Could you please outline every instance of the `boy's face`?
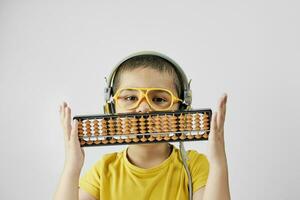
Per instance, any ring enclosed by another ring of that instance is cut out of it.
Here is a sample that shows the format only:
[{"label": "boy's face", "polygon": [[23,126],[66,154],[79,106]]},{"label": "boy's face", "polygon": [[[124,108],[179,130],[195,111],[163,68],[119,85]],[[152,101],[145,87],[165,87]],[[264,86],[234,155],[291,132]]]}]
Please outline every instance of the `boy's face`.
[{"label": "boy's face", "polygon": [[[178,95],[176,91],[174,81],[172,76],[165,72],[164,73],[150,68],[138,68],[136,69],[131,71],[123,72],[120,79],[120,84],[118,89],[121,88],[163,88],[169,90],[177,97],[178,97]],[[116,112],[118,113],[141,112],[146,112],[155,111],[155,109],[151,108],[146,99],[147,98],[143,98],[136,108],[132,109],[127,109],[116,105]],[[179,103],[174,103],[172,107],[168,110],[178,110],[179,107]]]}]

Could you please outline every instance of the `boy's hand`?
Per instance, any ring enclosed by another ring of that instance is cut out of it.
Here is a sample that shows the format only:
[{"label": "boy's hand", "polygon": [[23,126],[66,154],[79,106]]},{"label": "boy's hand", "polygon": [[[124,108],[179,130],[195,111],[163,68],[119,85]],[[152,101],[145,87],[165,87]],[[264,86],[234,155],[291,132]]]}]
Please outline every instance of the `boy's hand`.
[{"label": "boy's hand", "polygon": [[64,166],[66,170],[69,170],[74,173],[80,173],[82,167],[84,162],[84,158],[85,156],[84,151],[80,146],[79,140],[78,137],[78,121],[74,120],[72,126],[71,123],[71,110],[68,106],[67,103],[63,102],[63,103],[60,107],[59,111],[61,124],[63,128],[65,145],[65,166]]},{"label": "boy's hand", "polygon": [[219,99],[218,106],[218,111],[213,113],[211,121],[211,130],[209,135],[208,150],[208,159],[211,167],[221,169],[227,168],[227,162],[225,150],[224,133],[224,125],[226,112],[227,94],[225,94]]}]

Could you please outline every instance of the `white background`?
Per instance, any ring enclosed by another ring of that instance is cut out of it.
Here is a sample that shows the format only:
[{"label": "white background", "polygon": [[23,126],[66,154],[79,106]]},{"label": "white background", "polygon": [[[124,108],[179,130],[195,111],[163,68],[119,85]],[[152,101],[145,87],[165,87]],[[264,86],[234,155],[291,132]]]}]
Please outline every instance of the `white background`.
[{"label": "white background", "polygon": [[[64,157],[63,134],[59,121],[59,104],[64,100],[68,102],[72,109],[72,115],[102,113],[104,78],[121,59],[134,52],[142,50],[154,50],[168,55],[180,64],[192,82],[194,108],[204,108],[209,107],[215,110],[218,99],[224,91],[228,93],[228,103],[225,136],[230,177],[230,186],[232,198],[238,200],[269,199],[273,200],[300,199],[299,149],[300,87],[299,73],[300,44],[299,33],[300,5],[299,1],[282,0],[214,1],[153,1],[33,1],[0,1],[0,84],[1,162],[0,169],[1,185],[0,199],[28,199],[32,200],[51,199],[56,188],[63,167]],[[98,147],[85,149],[86,155],[83,173],[105,153],[123,149],[125,145],[116,147]],[[186,142],[186,149],[195,149],[206,154],[207,142]]]}]

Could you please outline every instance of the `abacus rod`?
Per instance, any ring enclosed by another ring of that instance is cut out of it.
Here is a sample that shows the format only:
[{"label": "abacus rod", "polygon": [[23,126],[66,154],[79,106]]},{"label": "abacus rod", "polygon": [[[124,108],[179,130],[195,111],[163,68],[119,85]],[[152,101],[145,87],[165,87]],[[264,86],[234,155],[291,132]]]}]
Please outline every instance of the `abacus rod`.
[{"label": "abacus rod", "polygon": [[77,115],[73,117],[73,121],[75,119],[100,119],[104,118],[105,119],[114,118],[121,117],[119,118],[126,117],[137,117],[144,116],[167,115],[173,115],[173,114],[177,115],[181,114],[198,113],[208,113],[210,117],[212,110],[210,109],[198,109],[198,110],[180,111],[158,111],[143,113],[120,113],[116,114],[98,115]]},{"label": "abacus rod", "polygon": [[121,139],[119,138],[124,137],[143,136],[152,135],[156,136],[158,133],[161,136],[173,134],[187,133],[196,132],[200,132],[204,134],[205,133],[211,131],[209,130],[190,130],[192,131],[187,131],[169,132],[159,132],[147,133],[129,134],[111,135],[104,135],[94,136],[96,135],[89,136],[85,135],[80,138],[83,139],[100,138],[102,138],[107,139],[105,138],[110,138]]}]

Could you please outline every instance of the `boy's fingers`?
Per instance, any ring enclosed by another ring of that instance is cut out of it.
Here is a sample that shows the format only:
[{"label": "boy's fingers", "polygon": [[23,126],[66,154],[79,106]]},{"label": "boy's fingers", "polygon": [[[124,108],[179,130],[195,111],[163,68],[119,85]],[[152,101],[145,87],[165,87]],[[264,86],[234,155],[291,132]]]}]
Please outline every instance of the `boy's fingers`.
[{"label": "boy's fingers", "polygon": [[75,119],[73,122],[73,124],[70,138],[74,143],[75,141],[76,146],[79,142],[78,137],[78,121]]},{"label": "boy's fingers", "polygon": [[211,125],[211,129],[209,138],[212,140],[216,139],[215,138],[215,135],[217,131],[217,112],[215,112],[212,114]]},{"label": "boy's fingers", "polygon": [[71,122],[70,117],[71,119],[70,115],[71,117],[71,111],[69,107],[65,107],[65,116],[64,123],[66,134],[67,132],[68,139],[70,138],[71,126]]},{"label": "boy's fingers", "polygon": [[59,105],[59,110],[60,120],[62,120],[62,105]]},{"label": "boy's fingers", "polygon": [[69,123],[71,123],[71,119],[70,121],[71,115],[71,109],[68,107],[66,107],[65,110],[66,112],[65,119],[68,125],[72,125]]},{"label": "boy's fingers", "polygon": [[62,115],[63,113],[62,117],[65,118],[66,112],[65,114],[65,109],[67,105],[66,102],[63,102],[62,105],[62,112],[63,110]]},{"label": "boy's fingers", "polygon": [[60,115],[60,119],[61,125],[63,129],[63,132],[65,141],[69,140],[68,139],[68,135],[66,130],[65,115],[65,109],[64,104],[61,104],[59,109]]},{"label": "boy's fingers", "polygon": [[63,101],[61,106],[62,116],[64,118],[66,114],[65,111],[66,106],[67,108],[67,103],[64,101]]},{"label": "boy's fingers", "polygon": [[222,112],[222,107],[223,97],[220,97],[218,103],[218,110],[217,121],[217,125],[219,125],[221,120]]},{"label": "boy's fingers", "polygon": [[64,107],[62,103],[60,106],[60,107],[59,111],[61,120],[65,119],[64,118]]},{"label": "boy's fingers", "polygon": [[218,123],[218,127],[219,129],[223,129],[223,127],[225,119],[226,102],[227,95],[225,94],[220,98],[218,106],[218,120],[217,118]]},{"label": "boy's fingers", "polygon": [[65,111],[66,104],[64,101],[60,106],[59,110],[60,114],[61,123],[64,127],[64,119],[66,114]]},{"label": "boy's fingers", "polygon": [[224,119],[222,127],[223,125],[224,127],[224,123],[226,118],[226,112],[227,104],[227,100],[228,96],[226,95],[224,104],[223,115],[223,119]]},{"label": "boy's fingers", "polygon": [[221,126],[224,131],[224,125],[226,117],[226,112],[227,102],[227,98],[228,98],[227,94],[225,94],[224,99],[223,105],[222,116],[222,120],[223,118]]}]

